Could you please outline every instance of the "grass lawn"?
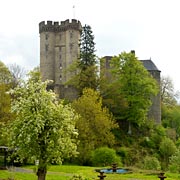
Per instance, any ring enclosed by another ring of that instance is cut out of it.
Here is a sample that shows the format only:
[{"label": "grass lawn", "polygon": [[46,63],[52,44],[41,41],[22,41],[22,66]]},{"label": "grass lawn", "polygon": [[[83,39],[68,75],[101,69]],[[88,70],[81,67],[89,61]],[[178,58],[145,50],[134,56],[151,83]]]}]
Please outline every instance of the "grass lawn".
[{"label": "grass lawn", "polygon": [[[48,172],[46,180],[68,180],[75,174],[81,175],[90,179],[91,180],[96,180],[100,179],[98,177],[99,173],[98,173],[93,170],[98,169],[94,167],[76,166],[67,165],[63,165],[61,166],[52,166],[48,168]],[[142,171],[138,171],[136,170],[132,172],[134,173],[122,174],[105,174],[106,176],[105,180],[158,180],[158,172]],[[0,180],[2,179],[13,178],[16,180],[36,180],[37,178],[34,172],[33,173],[34,166],[27,166],[29,167],[24,167],[23,166],[24,170],[20,169],[16,169],[16,173],[14,168],[10,171],[6,170],[0,170]],[[180,175],[178,174],[167,173],[165,174],[167,178],[164,180],[175,180],[180,179]],[[21,171],[22,172],[17,172],[17,171]]]}]

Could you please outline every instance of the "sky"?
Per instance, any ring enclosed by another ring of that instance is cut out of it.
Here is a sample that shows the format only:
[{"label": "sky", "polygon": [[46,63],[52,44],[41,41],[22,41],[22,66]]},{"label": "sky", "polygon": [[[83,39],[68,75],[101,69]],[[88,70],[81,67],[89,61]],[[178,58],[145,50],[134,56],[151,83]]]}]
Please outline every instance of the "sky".
[{"label": "sky", "polygon": [[63,21],[67,19],[79,19],[83,25],[87,24],[91,26],[95,38],[96,48],[96,55],[99,57],[117,55],[124,51],[129,52],[134,49],[139,60],[151,59],[161,72],[162,76],[171,77],[175,90],[180,91],[180,68],[179,64],[180,60],[180,0],[63,0],[0,0],[1,9],[0,12],[0,60],[4,62],[6,65],[15,63],[29,71],[40,64],[39,40],[39,22],[48,20],[57,21]]}]

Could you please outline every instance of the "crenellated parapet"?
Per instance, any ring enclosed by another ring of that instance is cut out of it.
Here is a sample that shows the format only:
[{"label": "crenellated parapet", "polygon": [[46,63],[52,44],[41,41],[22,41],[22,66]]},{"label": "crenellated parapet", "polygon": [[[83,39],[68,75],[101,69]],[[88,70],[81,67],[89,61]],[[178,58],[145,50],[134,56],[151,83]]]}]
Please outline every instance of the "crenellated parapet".
[{"label": "crenellated parapet", "polygon": [[72,29],[76,30],[81,31],[82,27],[80,21],[76,20],[77,19],[72,19],[70,22],[68,18],[67,20],[63,21],[60,22],[60,23],[56,21],[55,22],[51,21],[47,21],[47,23],[44,21],[40,22],[39,25],[39,33],[46,32],[60,32],[65,31],[71,29]]}]

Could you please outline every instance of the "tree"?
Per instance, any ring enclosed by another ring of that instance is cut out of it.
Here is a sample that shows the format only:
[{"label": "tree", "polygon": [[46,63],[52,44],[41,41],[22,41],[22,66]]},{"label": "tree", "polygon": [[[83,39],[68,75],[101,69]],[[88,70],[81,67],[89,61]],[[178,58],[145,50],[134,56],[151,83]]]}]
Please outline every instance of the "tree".
[{"label": "tree", "polygon": [[162,162],[163,164],[162,166],[165,170],[168,166],[169,162],[169,158],[175,153],[177,149],[174,143],[171,139],[167,138],[164,138],[160,144],[159,150],[162,157]]},{"label": "tree", "polygon": [[178,149],[170,158],[170,162],[169,167],[170,171],[174,173],[180,173],[180,150]]},{"label": "tree", "polygon": [[20,66],[16,64],[10,64],[8,67],[9,70],[12,76],[12,79],[13,87],[17,86],[23,78],[24,78],[26,74],[26,70]]},{"label": "tree", "polygon": [[123,98],[121,94],[119,92],[119,88],[118,88],[120,85],[116,78],[112,76],[111,69],[112,71],[111,67],[109,68],[106,67],[106,62],[104,58],[101,58],[100,61],[100,74],[99,87],[100,91],[103,101],[102,101],[104,106],[108,108],[113,114],[113,115],[117,121],[117,122],[121,122],[119,121],[122,120],[123,114],[125,112],[126,108],[126,103]]},{"label": "tree", "polygon": [[176,133],[176,137],[180,137],[180,120],[179,122],[180,116],[180,107],[179,105],[169,106],[164,105],[163,107],[162,105],[162,122],[164,127],[168,128],[172,128],[173,131],[174,129]]},{"label": "tree", "polygon": [[179,96],[179,92],[175,92],[173,84],[172,79],[169,77],[162,76],[161,79],[161,100],[163,105],[169,106],[173,106],[177,104],[177,99]]},{"label": "tree", "polygon": [[94,35],[92,34],[92,30],[90,26],[89,25],[85,25],[82,30],[80,46],[80,57],[78,66],[79,70],[78,77],[78,83],[77,87],[80,95],[82,95],[82,92],[84,88],[91,88],[95,90],[97,89],[98,83],[98,78],[97,73],[98,69],[96,65],[95,45],[94,40]]},{"label": "tree", "polygon": [[10,96],[7,92],[8,92],[11,86],[12,78],[10,72],[6,66],[0,61],[0,133],[0,145],[7,145],[8,136],[9,132],[8,126],[10,121],[12,121],[13,117],[13,115],[10,111],[11,106],[10,101],[11,101]]},{"label": "tree", "polygon": [[96,62],[95,47],[94,39],[94,35],[92,34],[92,30],[90,26],[89,25],[85,25],[82,29],[81,39],[80,46],[80,65],[83,70],[87,69],[89,66],[93,66]]},{"label": "tree", "polygon": [[131,135],[131,123],[135,124],[139,126],[140,126],[145,123],[145,121],[147,118],[147,114],[151,105],[152,104],[151,99],[152,96],[157,94],[158,92],[158,88],[156,80],[152,78],[150,74],[145,68],[141,62],[135,56],[135,55],[136,54],[123,52],[118,56],[116,56],[111,59],[112,65],[112,75],[114,76],[114,80],[113,83],[116,83],[117,88],[121,96],[124,100],[126,105],[125,114],[123,114],[123,119],[126,119],[129,123],[129,132]]},{"label": "tree", "polygon": [[8,141],[8,137],[9,131],[8,127],[9,123],[13,120],[13,115],[10,110],[11,106],[11,102],[10,95],[6,92],[10,89],[4,84],[0,84],[0,133],[1,131],[0,136],[0,145],[6,145],[7,147]]},{"label": "tree", "polygon": [[21,86],[18,86],[13,90],[11,92],[15,97],[12,104],[12,111],[16,114],[16,118],[12,124],[11,143],[12,147],[16,150],[21,159],[25,158],[29,158],[33,160],[39,160],[39,163],[37,171],[38,180],[45,180],[46,175],[47,171],[47,165],[54,161],[60,164],[65,156],[66,157],[77,154],[76,151],[76,140],[77,132],[75,128],[75,122],[77,118],[73,110],[69,105],[65,105],[61,102],[57,102],[56,95],[52,92],[46,90],[48,81],[42,83],[40,79],[41,78],[37,79],[37,73],[31,72],[29,80],[25,82]]},{"label": "tree", "polygon": [[9,70],[5,65],[4,63],[0,61],[0,84],[3,84],[1,83],[6,84],[10,84],[12,81],[12,76]]},{"label": "tree", "polygon": [[115,141],[113,133],[112,134],[111,130],[117,127],[113,119],[111,114],[108,111],[108,109],[102,107],[102,98],[101,98],[99,93],[98,92],[88,88],[83,89],[83,95],[78,99],[74,101],[72,105],[73,107],[80,116],[76,124],[79,134],[79,138],[80,142],[78,146],[78,151],[80,152],[79,159],[80,159],[82,164],[84,164],[88,162],[90,157],[90,152],[95,149],[102,146],[111,146],[113,145]]}]

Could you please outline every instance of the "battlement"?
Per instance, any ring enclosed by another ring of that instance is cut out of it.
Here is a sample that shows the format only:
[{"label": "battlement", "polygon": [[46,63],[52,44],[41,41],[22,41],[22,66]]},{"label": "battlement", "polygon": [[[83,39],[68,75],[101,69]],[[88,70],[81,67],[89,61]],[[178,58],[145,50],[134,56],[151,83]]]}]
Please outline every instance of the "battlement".
[{"label": "battlement", "polygon": [[60,23],[56,21],[55,22],[51,21],[46,21],[48,22],[43,21],[39,23],[39,33],[46,32],[60,32],[65,31],[69,29],[74,29],[80,31],[81,31],[82,27],[80,21],[76,20],[77,19],[72,19],[71,21],[68,19],[64,21],[61,21]]}]

